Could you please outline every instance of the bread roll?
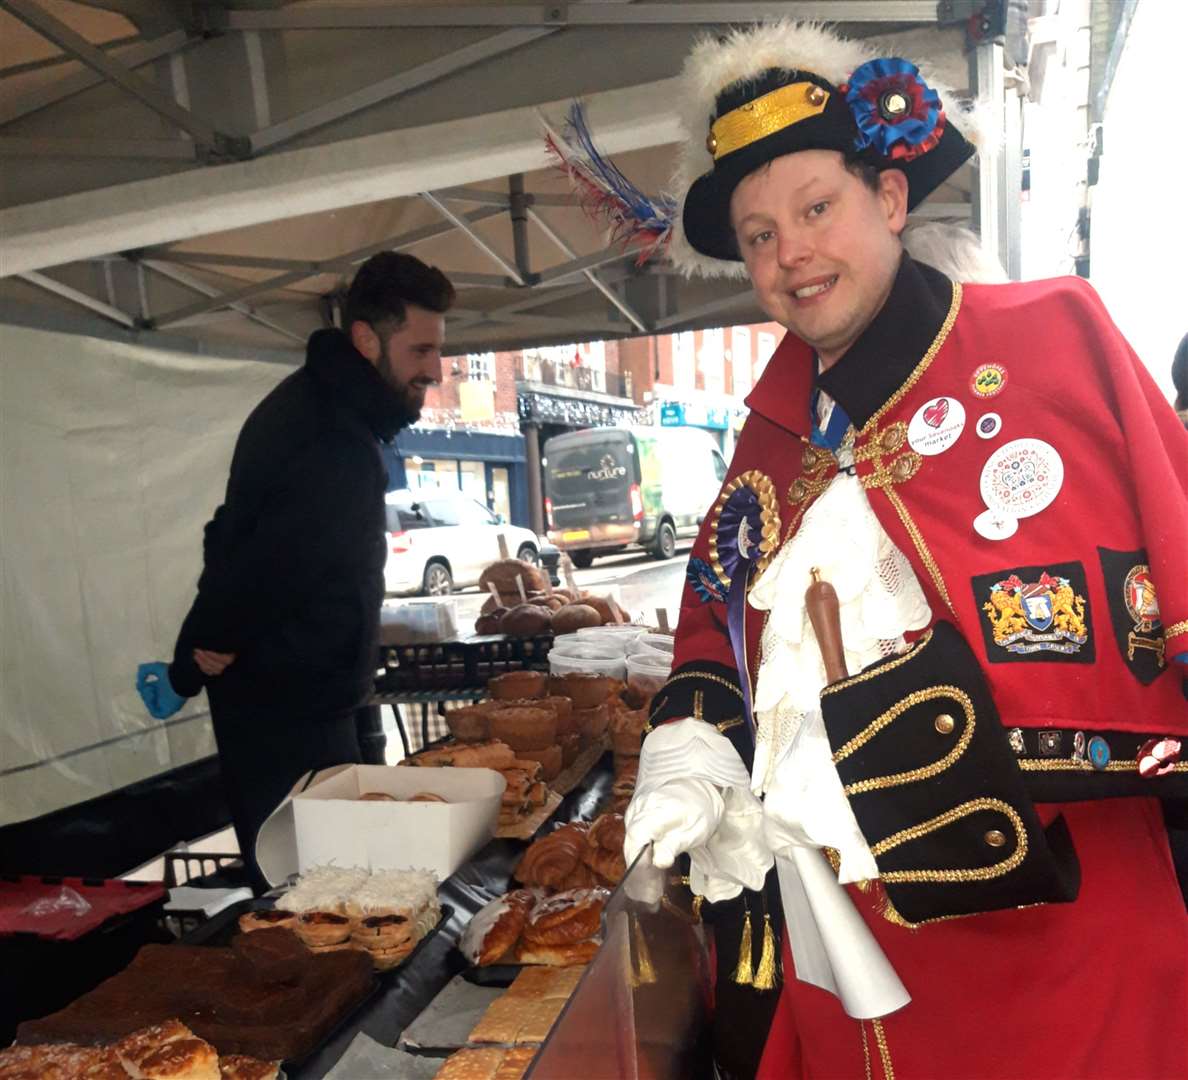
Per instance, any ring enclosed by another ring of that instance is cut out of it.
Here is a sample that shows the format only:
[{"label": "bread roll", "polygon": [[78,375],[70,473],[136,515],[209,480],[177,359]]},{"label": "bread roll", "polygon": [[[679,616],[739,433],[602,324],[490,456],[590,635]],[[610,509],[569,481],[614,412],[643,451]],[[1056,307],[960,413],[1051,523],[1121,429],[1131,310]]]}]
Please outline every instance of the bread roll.
[{"label": "bread roll", "polygon": [[360,795],[357,801],[397,801],[396,796],[381,792],[368,792]]},{"label": "bread roll", "polygon": [[546,607],[530,604],[519,604],[508,611],[500,620],[500,631],[510,636],[521,637],[531,637],[549,633],[551,629],[551,611]]},{"label": "bread roll", "polygon": [[580,598],[579,603],[593,608],[598,612],[603,625],[619,622],[626,623],[631,621],[611,597],[596,597],[588,593],[583,593]]},{"label": "bread roll", "polygon": [[575,632],[579,629],[587,627],[594,627],[602,625],[603,620],[601,614],[593,607],[584,603],[563,605],[554,611],[552,617],[552,627],[554,634],[561,635]]},{"label": "bread roll", "polygon": [[489,585],[493,583],[503,597],[520,596],[516,578],[521,577],[525,592],[544,592],[548,583],[542,571],[535,565],[516,559],[504,559],[491,564],[480,574],[479,585],[481,591],[489,592]]},{"label": "bread roll", "polygon": [[480,635],[492,635],[501,633],[502,618],[507,613],[508,609],[504,607],[495,605],[493,598],[489,598],[491,603],[491,611],[481,613],[475,622],[475,634]]}]

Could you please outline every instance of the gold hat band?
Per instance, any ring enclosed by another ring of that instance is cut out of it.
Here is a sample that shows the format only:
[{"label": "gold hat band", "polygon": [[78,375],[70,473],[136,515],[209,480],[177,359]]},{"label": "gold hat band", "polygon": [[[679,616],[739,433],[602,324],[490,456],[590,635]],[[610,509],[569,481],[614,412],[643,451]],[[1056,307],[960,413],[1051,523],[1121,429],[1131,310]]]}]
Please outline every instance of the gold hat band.
[{"label": "gold hat band", "polygon": [[742,105],[720,117],[712,124],[705,145],[715,161],[730,153],[800,121],[822,113],[830,96],[829,92],[815,83],[805,81],[786,85]]}]

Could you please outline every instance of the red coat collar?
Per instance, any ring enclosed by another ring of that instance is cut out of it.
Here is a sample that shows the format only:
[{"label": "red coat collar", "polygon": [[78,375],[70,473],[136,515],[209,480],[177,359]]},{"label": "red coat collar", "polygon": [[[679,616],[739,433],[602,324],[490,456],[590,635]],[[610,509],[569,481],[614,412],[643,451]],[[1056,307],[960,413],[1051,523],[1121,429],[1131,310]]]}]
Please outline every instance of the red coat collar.
[{"label": "red coat collar", "polygon": [[828,371],[817,374],[815,351],[790,333],[784,337],[746,403],[749,408],[792,433],[806,438],[810,431],[810,411],[813,389],[818,386],[843,407],[857,430],[900,388],[923,357],[947,316],[952,296],[952,283],[943,275],[925,264],[915,263],[905,252],[887,301],[857,341]]}]

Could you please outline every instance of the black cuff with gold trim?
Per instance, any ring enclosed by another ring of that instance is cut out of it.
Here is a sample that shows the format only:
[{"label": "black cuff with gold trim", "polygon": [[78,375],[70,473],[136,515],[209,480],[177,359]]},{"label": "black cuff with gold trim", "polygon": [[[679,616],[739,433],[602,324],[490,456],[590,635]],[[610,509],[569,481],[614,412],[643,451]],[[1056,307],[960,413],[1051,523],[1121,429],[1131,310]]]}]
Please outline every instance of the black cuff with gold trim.
[{"label": "black cuff with gold trim", "polygon": [[754,750],[749,728],[745,718],[745,705],[736,670],[725,665],[708,662],[693,662],[676,669],[654,698],[645,735],[666,722],[690,717],[711,723],[730,740],[749,771],[752,767]]},{"label": "black cuff with gold trim", "polygon": [[858,675],[827,687],[822,696],[823,715],[838,772],[858,823],[874,855],[894,916],[911,923],[1039,903],[1072,901],[1078,895],[1080,868],[1066,827],[1060,818],[1046,832],[1040,823],[975,656],[952,624],[940,622],[905,654],[882,661]]}]

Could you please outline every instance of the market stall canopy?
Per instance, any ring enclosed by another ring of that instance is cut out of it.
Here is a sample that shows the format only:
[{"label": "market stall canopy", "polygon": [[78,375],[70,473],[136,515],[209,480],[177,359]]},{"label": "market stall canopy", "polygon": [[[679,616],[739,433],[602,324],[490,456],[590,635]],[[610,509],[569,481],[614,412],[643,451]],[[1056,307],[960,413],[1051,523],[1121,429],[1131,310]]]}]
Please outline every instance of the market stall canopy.
[{"label": "market stall canopy", "polygon": [[[582,98],[599,145],[643,191],[656,195],[666,186],[677,137],[674,79],[693,39],[733,22],[781,16],[834,20],[849,36],[878,37],[891,51],[926,60],[956,88],[971,85],[964,27],[938,23],[938,8],[953,19],[962,6],[925,0],[819,0],[793,3],[569,2],[400,3],[257,0],[0,0],[4,68],[0,72],[0,297],[10,318],[54,328],[55,313],[80,312],[152,335],[183,335],[213,345],[293,347],[334,316],[337,299],[355,264],[379,248],[401,247],[444,269],[460,288],[447,330],[451,351],[479,351],[754,321],[761,316],[739,283],[686,281],[657,260],[641,267],[585,216],[545,153],[541,114],[558,124],[572,100]],[[925,204],[923,215],[967,222],[978,184],[967,167]]]}]

